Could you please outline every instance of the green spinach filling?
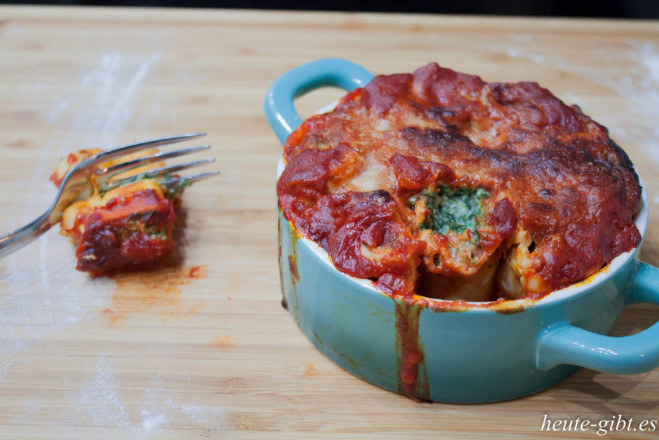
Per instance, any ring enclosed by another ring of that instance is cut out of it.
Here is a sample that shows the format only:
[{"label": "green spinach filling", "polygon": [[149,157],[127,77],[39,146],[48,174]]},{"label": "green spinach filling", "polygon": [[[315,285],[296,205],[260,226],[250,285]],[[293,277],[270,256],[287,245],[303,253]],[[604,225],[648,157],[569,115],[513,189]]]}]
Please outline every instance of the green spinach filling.
[{"label": "green spinach filling", "polygon": [[143,230],[144,228],[144,233],[150,237],[151,238],[160,238],[164,239],[168,238],[166,229],[157,229],[152,227],[148,225],[144,225]]},{"label": "green spinach filling", "polygon": [[[184,179],[174,180],[172,174],[168,173],[155,179],[156,181],[162,187],[164,196],[170,200],[174,200],[180,198],[185,188],[190,185],[190,182]],[[122,187],[152,177],[148,177],[147,172],[144,172],[121,180],[119,184],[111,189]],[[98,193],[102,198],[109,190],[108,188],[98,187]],[[165,182],[170,182],[172,183],[165,184]]]},{"label": "green spinach filling", "polygon": [[483,218],[482,200],[489,198],[490,194],[484,188],[471,188],[463,187],[453,188],[443,185],[433,190],[426,190],[418,196],[424,199],[429,214],[420,226],[424,229],[431,229],[443,235],[447,234],[451,230],[459,234],[468,229],[471,233],[475,246],[481,242],[477,231],[478,226],[476,217]]}]

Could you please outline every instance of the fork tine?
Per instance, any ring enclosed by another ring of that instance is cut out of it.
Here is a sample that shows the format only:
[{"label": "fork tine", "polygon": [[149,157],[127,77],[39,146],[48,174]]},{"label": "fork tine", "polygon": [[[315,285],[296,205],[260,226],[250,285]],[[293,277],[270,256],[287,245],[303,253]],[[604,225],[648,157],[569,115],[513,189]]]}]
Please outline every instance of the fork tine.
[{"label": "fork tine", "polygon": [[214,176],[220,174],[220,171],[214,170],[187,177],[174,177],[170,179],[161,182],[162,185],[166,186],[179,185],[179,184],[188,185]]},{"label": "fork tine", "polygon": [[214,162],[214,157],[201,160],[166,166],[122,178],[115,181],[112,181],[107,185],[109,189],[115,188],[127,182],[144,178],[154,178],[185,169],[199,166]]},{"label": "fork tine", "polygon": [[129,161],[113,165],[103,169],[98,169],[96,172],[97,175],[115,175],[121,172],[128,171],[130,170],[146,164],[181,156],[199,151],[205,150],[210,148],[210,145],[202,145],[166,152],[160,152],[149,156],[137,158]]},{"label": "fork tine", "polygon": [[152,139],[122,146],[106,151],[96,154],[98,155],[93,156],[98,163],[105,161],[130,153],[142,150],[148,148],[180,142],[207,135],[206,133],[200,132],[198,133],[190,133],[167,137]]}]

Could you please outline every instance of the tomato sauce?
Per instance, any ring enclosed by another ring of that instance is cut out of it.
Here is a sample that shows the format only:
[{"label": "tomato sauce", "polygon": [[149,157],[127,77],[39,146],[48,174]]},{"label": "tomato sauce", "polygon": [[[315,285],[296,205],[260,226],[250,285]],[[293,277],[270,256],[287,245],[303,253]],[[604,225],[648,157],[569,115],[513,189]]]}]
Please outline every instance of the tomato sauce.
[{"label": "tomato sauce", "polygon": [[[534,278],[536,283],[527,285],[527,297],[536,298],[586,278],[621,253],[640,244],[640,235],[632,220],[640,201],[640,184],[626,153],[609,138],[607,130],[582,113],[576,106],[568,106],[536,83],[487,83],[480,78],[430,64],[412,73],[376,77],[366,87],[349,92],[332,112],[308,119],[288,139],[283,150],[286,167],[276,185],[282,212],[303,235],[317,242],[327,251],[337,269],[352,276],[374,279],[382,290],[392,295],[408,297],[416,293],[420,265],[425,265],[425,273],[467,279],[496,259],[503,265],[507,256],[520,245],[520,232],[532,239],[522,277]],[[478,219],[480,242],[474,249],[460,245],[471,236],[425,230],[418,220],[425,212],[415,204],[415,194],[441,185],[485,189],[490,196],[482,202],[483,217]],[[504,298],[496,269],[491,299]]]},{"label": "tomato sauce", "polygon": [[150,263],[160,259],[172,251],[175,243],[171,235],[176,216],[173,201],[156,194],[153,190],[141,190],[136,192],[122,194],[110,200],[103,206],[77,216],[74,230],[78,246],[76,252],[78,260],[77,269],[89,272],[93,275],[98,275],[114,269],[119,269],[128,265]]}]

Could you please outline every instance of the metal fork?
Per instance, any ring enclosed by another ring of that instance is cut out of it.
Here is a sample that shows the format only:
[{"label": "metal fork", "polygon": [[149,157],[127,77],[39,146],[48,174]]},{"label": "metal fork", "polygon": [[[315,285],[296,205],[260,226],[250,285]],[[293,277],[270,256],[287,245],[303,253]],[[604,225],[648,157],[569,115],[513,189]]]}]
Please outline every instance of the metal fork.
[{"label": "metal fork", "polygon": [[219,174],[219,171],[211,171],[186,177],[171,176],[171,173],[213,162],[214,158],[161,167],[126,177],[116,178],[119,174],[123,174],[133,169],[152,163],[189,154],[210,148],[210,145],[204,145],[166,152],[162,152],[105,167],[100,167],[105,163],[145,149],[184,141],[203,136],[206,133],[189,133],[173,136],[148,140],[119,147],[98,153],[79,162],[70,169],[63,179],[55,199],[50,208],[35,220],[9,234],[0,237],[0,258],[24,246],[58,223],[65,209],[76,201],[88,199],[93,191],[92,176],[94,176],[99,192],[103,193],[124,184],[141,179],[162,177],[159,183],[173,191],[180,191],[183,187],[203,179]]}]

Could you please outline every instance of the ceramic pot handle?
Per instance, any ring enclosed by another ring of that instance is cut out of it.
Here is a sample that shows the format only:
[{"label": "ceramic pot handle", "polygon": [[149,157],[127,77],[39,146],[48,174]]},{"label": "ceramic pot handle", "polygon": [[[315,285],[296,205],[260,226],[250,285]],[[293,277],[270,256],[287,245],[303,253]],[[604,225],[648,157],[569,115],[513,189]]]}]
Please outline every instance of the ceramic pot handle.
[{"label": "ceramic pot handle", "polygon": [[346,60],[330,58],[314,61],[297,67],[280,76],[270,87],[265,97],[264,108],[265,114],[270,125],[283,145],[286,139],[302,122],[293,104],[294,99],[315,89],[330,86],[338,87],[348,91],[364,86],[371,81],[373,75],[361,66]]},{"label": "ceramic pot handle", "polygon": [[[541,331],[536,342],[536,367],[541,370],[547,370],[559,364],[571,364],[607,373],[622,374],[635,374],[659,368],[659,322],[639,333],[630,336],[614,337],[600,335],[563,322],[551,325]],[[659,304],[659,269],[644,263],[639,263],[631,278],[629,304],[641,302]]]}]

